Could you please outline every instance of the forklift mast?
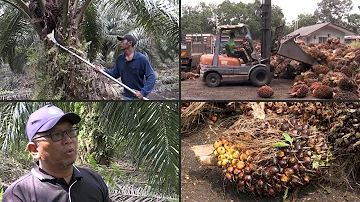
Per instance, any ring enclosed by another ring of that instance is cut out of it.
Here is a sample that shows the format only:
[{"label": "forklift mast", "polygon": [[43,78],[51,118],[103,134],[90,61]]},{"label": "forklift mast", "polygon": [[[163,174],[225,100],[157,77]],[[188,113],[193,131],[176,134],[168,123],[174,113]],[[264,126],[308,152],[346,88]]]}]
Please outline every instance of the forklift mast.
[{"label": "forklift mast", "polygon": [[[306,53],[302,49],[294,40],[297,36],[290,37],[282,43],[280,42],[282,37],[283,30],[283,26],[276,27],[275,34],[273,40],[271,38],[271,0],[262,0],[261,8],[262,12],[262,26],[261,51],[261,55],[263,59],[269,59],[272,54],[276,54],[310,65],[314,65],[318,63]],[[266,65],[270,67],[269,60],[265,60],[267,61]]]},{"label": "forklift mast", "polygon": [[262,17],[262,25],[261,30],[262,34],[261,43],[261,57],[264,59],[270,58],[271,54],[271,42],[272,44],[271,37],[271,0],[262,0],[261,8],[262,12],[261,19]]}]

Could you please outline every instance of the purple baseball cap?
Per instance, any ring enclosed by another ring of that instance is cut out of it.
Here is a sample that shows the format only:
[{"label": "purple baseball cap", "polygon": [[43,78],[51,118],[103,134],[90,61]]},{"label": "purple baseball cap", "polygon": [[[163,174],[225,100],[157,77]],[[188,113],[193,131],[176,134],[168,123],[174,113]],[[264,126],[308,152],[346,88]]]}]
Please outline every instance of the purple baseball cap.
[{"label": "purple baseball cap", "polygon": [[60,119],[65,119],[69,121],[70,123],[75,124],[79,123],[81,119],[77,114],[72,112],[66,113],[65,114],[62,110],[55,106],[50,104],[51,105],[46,105],[40,108],[36,111],[31,114],[27,122],[26,127],[26,133],[29,140],[30,142],[37,132],[43,132],[47,131],[51,129],[58,123]]}]

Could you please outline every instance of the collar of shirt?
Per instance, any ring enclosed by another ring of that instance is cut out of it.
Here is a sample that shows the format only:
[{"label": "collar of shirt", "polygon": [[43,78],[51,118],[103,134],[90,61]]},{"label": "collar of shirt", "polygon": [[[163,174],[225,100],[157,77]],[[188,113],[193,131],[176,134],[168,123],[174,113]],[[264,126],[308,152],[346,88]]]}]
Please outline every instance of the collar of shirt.
[{"label": "collar of shirt", "polygon": [[[45,181],[60,180],[52,176],[38,166],[38,161],[34,166],[31,171],[32,174],[41,181]],[[73,166],[73,173],[72,178],[70,183],[75,180],[81,180],[83,177],[81,173],[77,167],[75,166]]]},{"label": "collar of shirt", "polygon": [[[129,62],[138,58],[138,52],[134,50],[134,52],[132,60],[126,62]],[[126,61],[126,57],[124,52],[123,54],[121,54],[122,59]]]}]

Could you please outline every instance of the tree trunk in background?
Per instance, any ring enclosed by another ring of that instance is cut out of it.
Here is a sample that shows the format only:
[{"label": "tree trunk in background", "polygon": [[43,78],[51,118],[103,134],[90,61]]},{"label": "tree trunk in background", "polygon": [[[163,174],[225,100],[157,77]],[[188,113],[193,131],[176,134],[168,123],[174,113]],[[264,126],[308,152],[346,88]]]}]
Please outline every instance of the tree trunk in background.
[{"label": "tree trunk in background", "polygon": [[68,5],[68,1],[61,1],[58,6],[54,0],[47,0],[43,6],[41,0],[31,0],[27,11],[23,4],[23,9],[30,15],[32,23],[40,38],[45,41],[43,45],[38,44],[38,46],[33,54],[35,56],[33,64],[35,68],[35,76],[36,82],[34,92],[34,99],[55,99],[78,100],[121,99],[121,94],[118,86],[114,86],[112,81],[97,73],[89,66],[67,52],[54,45],[46,36],[55,30],[55,39],[62,45],[66,47],[80,56],[86,59],[87,57],[79,40],[80,26],[86,8],[93,0],[84,1],[74,0]]}]

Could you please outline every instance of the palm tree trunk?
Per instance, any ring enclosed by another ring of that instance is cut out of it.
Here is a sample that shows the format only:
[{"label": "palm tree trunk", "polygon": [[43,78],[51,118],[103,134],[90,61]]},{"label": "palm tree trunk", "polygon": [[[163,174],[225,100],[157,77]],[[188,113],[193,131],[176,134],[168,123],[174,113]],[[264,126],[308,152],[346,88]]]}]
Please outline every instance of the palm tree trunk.
[{"label": "palm tree trunk", "polygon": [[[68,48],[82,57],[87,58],[79,39],[79,28],[83,18],[84,12],[93,0],[88,0],[81,5],[77,5],[80,1],[73,1],[70,6],[68,1],[61,1],[58,6],[55,1],[46,1],[46,3],[42,0],[31,0],[28,7],[22,0],[15,0],[19,9],[30,18],[40,39],[44,40],[44,47],[37,47],[43,52],[34,53],[38,55],[36,66],[36,71],[35,75],[36,83],[34,91],[34,99],[69,99],[73,100],[94,99],[121,99],[121,95],[119,91],[118,87],[109,84],[109,80],[98,74],[84,63],[80,62],[77,58],[73,57],[68,53],[59,48],[55,48],[55,45],[49,40],[45,40],[48,34],[55,30],[55,38],[59,43]],[[72,10],[67,10],[69,8]]]}]

